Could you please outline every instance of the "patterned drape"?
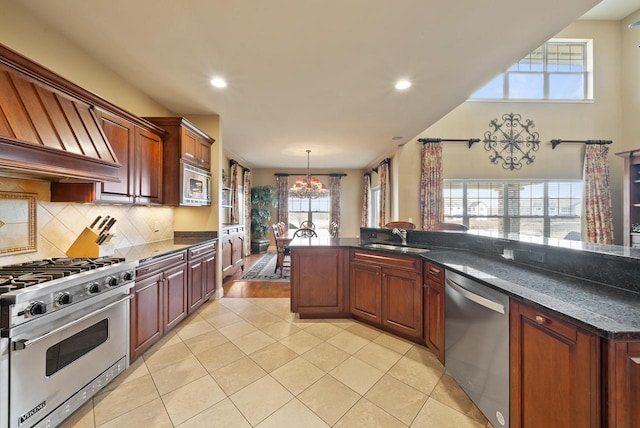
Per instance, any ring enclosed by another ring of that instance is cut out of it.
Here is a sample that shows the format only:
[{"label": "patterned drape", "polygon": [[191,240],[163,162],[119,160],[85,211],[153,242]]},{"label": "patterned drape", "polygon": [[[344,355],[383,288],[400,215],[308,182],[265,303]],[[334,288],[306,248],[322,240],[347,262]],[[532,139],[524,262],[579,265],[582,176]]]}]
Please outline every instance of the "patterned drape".
[{"label": "patterned drape", "polygon": [[585,148],[585,154],[583,175],[584,185],[584,196],[586,229],[587,233],[587,241],[602,244],[613,244],[613,222],[609,174],[608,147],[598,144],[587,144]]},{"label": "patterned drape", "polygon": [[251,254],[251,240],[250,236],[251,230],[251,171],[248,169],[244,169],[243,178],[244,202],[244,214],[245,236],[244,242],[245,244],[245,250],[244,254]]},{"label": "patterned drape", "polygon": [[369,207],[371,192],[371,177],[370,173],[365,173],[363,179],[363,192],[364,198],[363,196],[362,216],[361,227],[369,227]]},{"label": "patterned drape", "polygon": [[421,159],[420,198],[420,203],[422,212],[421,221],[421,228],[427,230],[432,225],[436,223],[443,222],[444,218],[443,188],[442,169],[442,145],[439,141],[434,143],[424,143],[422,147]]},{"label": "patterned drape", "polygon": [[[329,179],[330,210],[330,223],[334,222],[338,225],[340,225],[340,220],[341,216],[340,209],[341,183],[341,176],[330,176]],[[339,227],[338,227],[335,238],[339,236]]]},{"label": "patterned drape", "polygon": [[380,180],[380,196],[379,219],[379,227],[382,229],[387,222],[388,214],[388,209],[390,204],[389,181],[389,161],[383,161],[378,168],[378,172]]},{"label": "patterned drape", "polygon": [[240,166],[234,162],[230,168],[230,179],[231,197],[230,204],[232,207],[230,215],[230,224],[240,224],[238,204],[239,200],[238,198],[240,189],[240,181],[239,174]]},{"label": "patterned drape", "polygon": [[288,191],[289,187],[287,174],[282,176],[276,176],[277,193],[278,201],[278,222],[283,222],[287,225],[287,229],[289,224],[288,217]]}]

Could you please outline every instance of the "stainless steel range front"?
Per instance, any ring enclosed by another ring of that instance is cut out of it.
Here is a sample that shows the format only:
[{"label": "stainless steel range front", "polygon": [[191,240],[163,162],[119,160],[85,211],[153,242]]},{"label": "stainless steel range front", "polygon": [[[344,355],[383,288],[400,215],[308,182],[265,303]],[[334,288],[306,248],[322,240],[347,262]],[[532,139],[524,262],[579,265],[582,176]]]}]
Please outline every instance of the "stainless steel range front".
[{"label": "stainless steel range front", "polygon": [[127,262],[118,258],[104,257],[95,259],[58,258],[0,267],[0,428],[55,427],[88,400],[128,366],[129,332],[129,293],[134,284],[136,262]]}]

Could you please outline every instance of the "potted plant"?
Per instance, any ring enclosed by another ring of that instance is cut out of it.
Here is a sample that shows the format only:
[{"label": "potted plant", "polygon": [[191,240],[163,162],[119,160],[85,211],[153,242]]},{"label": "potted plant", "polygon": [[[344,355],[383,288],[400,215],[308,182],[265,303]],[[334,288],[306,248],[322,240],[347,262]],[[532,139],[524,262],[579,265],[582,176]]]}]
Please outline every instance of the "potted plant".
[{"label": "potted plant", "polygon": [[273,207],[277,207],[278,201],[275,187],[271,186],[259,186],[251,188],[251,249],[252,253],[263,253],[267,251],[270,241],[265,238],[271,227],[270,223],[271,217],[271,212],[269,208]]}]

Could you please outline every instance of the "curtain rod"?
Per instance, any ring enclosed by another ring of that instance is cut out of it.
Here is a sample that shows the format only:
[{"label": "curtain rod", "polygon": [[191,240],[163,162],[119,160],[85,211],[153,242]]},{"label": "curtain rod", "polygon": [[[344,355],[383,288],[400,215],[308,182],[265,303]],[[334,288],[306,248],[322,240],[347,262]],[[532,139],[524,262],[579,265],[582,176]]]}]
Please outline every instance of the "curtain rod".
[{"label": "curtain rod", "polygon": [[234,164],[238,164],[244,171],[251,171],[251,169],[244,166],[234,159],[229,159],[230,167],[234,165]]},{"label": "curtain rod", "polygon": [[[313,173],[310,175],[317,176],[321,176],[340,177],[347,176],[347,174],[345,173]],[[299,176],[302,174],[296,173],[274,173],[274,175],[278,177],[291,176]]]},{"label": "curtain rod", "polygon": [[474,143],[480,142],[480,139],[452,139],[430,138],[421,138],[417,141],[425,144],[429,143],[450,142],[464,142],[468,143],[468,148],[471,148]]},{"label": "curtain rod", "polygon": [[391,159],[389,158],[385,158],[375,167],[370,170],[377,173],[378,171],[378,169],[381,165],[386,164],[390,166],[391,162]]},{"label": "curtain rod", "polygon": [[611,144],[614,142],[611,140],[568,140],[554,139],[550,141],[552,145],[552,149],[555,149],[559,144],[566,143],[574,143],[589,144],[606,145]]}]

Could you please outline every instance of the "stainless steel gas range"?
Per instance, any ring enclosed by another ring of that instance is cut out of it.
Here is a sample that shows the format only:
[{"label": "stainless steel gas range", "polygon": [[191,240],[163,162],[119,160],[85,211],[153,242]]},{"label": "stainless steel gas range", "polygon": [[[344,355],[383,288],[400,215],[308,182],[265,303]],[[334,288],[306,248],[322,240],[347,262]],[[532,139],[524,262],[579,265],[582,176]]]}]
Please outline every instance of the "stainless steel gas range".
[{"label": "stainless steel gas range", "polygon": [[129,332],[129,300],[137,263],[118,258],[104,257],[94,259],[58,258],[0,267],[0,428],[55,427],[88,400],[128,366]]}]

